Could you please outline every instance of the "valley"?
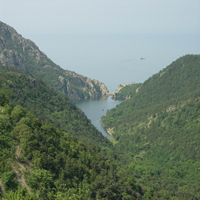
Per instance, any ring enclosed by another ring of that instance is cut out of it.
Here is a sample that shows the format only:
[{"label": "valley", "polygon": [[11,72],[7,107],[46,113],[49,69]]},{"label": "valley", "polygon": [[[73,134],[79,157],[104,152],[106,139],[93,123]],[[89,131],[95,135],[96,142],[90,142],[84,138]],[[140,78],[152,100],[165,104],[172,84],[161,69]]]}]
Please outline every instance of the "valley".
[{"label": "valley", "polygon": [[29,199],[33,200],[46,199],[52,200],[69,199],[145,199],[179,199],[183,200],[194,199],[200,199],[200,151],[199,147],[200,143],[200,54],[188,54],[178,58],[170,64],[141,83],[120,84],[115,92],[109,92],[104,83],[62,68],[49,59],[33,42],[24,38],[11,27],[0,21],[0,199]]}]

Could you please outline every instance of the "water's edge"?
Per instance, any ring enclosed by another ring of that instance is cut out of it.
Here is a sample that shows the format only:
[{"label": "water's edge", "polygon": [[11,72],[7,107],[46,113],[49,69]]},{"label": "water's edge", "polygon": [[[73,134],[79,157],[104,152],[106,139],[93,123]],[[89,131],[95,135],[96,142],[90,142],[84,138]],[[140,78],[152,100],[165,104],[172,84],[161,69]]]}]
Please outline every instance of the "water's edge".
[{"label": "water's edge", "polygon": [[123,101],[114,100],[110,98],[112,97],[102,97],[104,98],[96,99],[89,99],[75,100],[75,102],[76,106],[82,110],[88,118],[89,119],[90,119],[92,124],[102,133],[105,137],[110,138],[111,136],[105,129],[100,121],[101,117],[105,115],[106,115],[107,110],[109,110],[115,107]]}]

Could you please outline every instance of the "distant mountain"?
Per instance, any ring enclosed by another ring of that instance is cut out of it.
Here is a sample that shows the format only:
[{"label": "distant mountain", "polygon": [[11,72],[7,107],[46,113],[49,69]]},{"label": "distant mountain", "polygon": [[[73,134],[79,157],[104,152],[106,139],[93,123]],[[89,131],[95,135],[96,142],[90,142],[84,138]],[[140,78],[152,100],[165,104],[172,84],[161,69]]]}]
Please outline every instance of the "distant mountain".
[{"label": "distant mountain", "polygon": [[36,77],[41,79],[50,86],[54,88],[58,91],[65,94],[71,99],[76,99],[95,98],[100,97],[105,95],[109,92],[106,87],[103,83],[96,80],[85,77],[74,72],[62,69],[62,68],[54,63],[42,52],[39,49],[31,40],[25,39],[19,34],[11,27],[0,21],[0,65],[5,66],[12,66],[16,67],[21,70],[26,71],[30,74]]},{"label": "distant mountain", "polygon": [[164,69],[147,80],[136,89],[134,88],[130,94],[128,99],[116,107],[110,110],[102,120],[105,127],[111,131],[115,147],[115,152],[122,155],[120,162],[124,164],[129,172],[133,176],[146,188],[145,199],[200,199],[200,185],[199,187],[200,175],[199,171],[200,169],[200,113],[200,55],[187,55],[178,59]]}]

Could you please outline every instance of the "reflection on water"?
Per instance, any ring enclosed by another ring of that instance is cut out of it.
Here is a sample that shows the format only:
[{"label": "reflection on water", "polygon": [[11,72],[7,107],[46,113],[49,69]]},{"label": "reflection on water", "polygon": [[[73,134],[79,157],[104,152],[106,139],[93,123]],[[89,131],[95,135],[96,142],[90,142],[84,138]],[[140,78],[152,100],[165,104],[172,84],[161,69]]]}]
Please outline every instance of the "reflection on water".
[{"label": "reflection on water", "polygon": [[80,108],[91,121],[91,122],[105,137],[109,138],[110,136],[105,130],[101,123],[99,121],[103,115],[105,115],[107,110],[113,108],[118,104],[122,102],[117,100],[112,100],[111,97],[102,97],[104,98],[96,99],[92,99],[86,100],[88,99],[80,100],[76,100],[75,102],[76,106]]}]

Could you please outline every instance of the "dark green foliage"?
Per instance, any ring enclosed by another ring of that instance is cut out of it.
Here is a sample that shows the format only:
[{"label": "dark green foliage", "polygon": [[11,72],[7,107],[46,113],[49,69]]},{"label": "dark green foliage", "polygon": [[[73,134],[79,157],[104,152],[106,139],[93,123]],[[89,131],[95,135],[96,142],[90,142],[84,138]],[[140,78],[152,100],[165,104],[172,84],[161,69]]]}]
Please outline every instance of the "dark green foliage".
[{"label": "dark green foliage", "polygon": [[7,96],[4,95],[6,94],[3,94],[0,90],[0,106],[3,106],[9,102],[7,101],[9,101]]},{"label": "dark green foliage", "polygon": [[16,179],[15,175],[16,176],[14,171],[7,171],[9,172],[5,172],[2,176],[2,181],[4,186],[6,190],[16,190],[18,185],[18,181],[17,183]]},{"label": "dark green foliage", "polygon": [[109,111],[106,116],[102,118],[105,127],[114,128],[113,135],[117,141],[115,145],[115,151],[118,156],[120,162],[127,167],[128,172],[134,176],[147,189],[143,199],[168,199],[172,198],[176,199],[200,199],[199,187],[200,175],[199,171],[200,167],[200,148],[199,150],[200,140],[199,134],[200,128],[199,124],[200,114],[200,55],[187,55],[174,62],[169,66],[150,78],[141,85],[138,93],[132,92],[131,99],[127,100],[115,108]]},{"label": "dark green foliage", "polygon": [[[22,106],[27,109],[38,117],[44,121],[49,122],[61,130],[73,135],[79,138],[79,140],[83,141],[84,143],[96,145],[100,148],[104,146],[105,147],[112,148],[112,144],[92,125],[83,112],[74,105],[70,100],[49,87],[40,80],[32,77],[20,71],[15,68],[10,68],[0,67],[0,89],[5,92],[11,101],[13,105],[18,105]],[[12,112],[11,115],[14,121],[18,122],[20,118],[25,116],[26,112],[22,107],[17,106]],[[1,93],[1,99],[2,105],[9,100],[8,98],[3,96]],[[27,125],[29,118],[24,119]]]},{"label": "dark green foliage", "polygon": [[[5,189],[15,191],[20,181],[20,177],[24,176],[26,183],[31,189],[32,193],[37,196],[24,194],[21,197],[37,199],[47,199],[76,198],[82,197],[85,199],[123,199],[125,196],[130,199],[138,199],[142,194],[142,190],[134,180],[127,178],[126,173],[121,170],[118,166],[107,158],[105,158],[95,146],[87,146],[72,136],[59,130],[49,123],[44,123],[20,106],[15,107],[10,109],[10,114],[5,111],[4,114],[8,116],[11,126],[8,131],[6,126],[1,127],[2,136],[6,136],[8,144],[7,146],[1,146],[0,162],[1,178]],[[16,192],[6,193],[2,196],[11,198],[11,196],[20,196],[18,189]]]}]

